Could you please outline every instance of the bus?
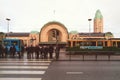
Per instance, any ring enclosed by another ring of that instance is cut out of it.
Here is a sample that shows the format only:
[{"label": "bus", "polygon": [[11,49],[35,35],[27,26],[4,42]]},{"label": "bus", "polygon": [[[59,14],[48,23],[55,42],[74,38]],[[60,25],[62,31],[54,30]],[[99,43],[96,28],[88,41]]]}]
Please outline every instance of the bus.
[{"label": "bus", "polygon": [[2,42],[3,46],[8,48],[8,53],[9,51],[11,46],[15,46],[16,50],[16,52],[20,53],[22,50],[23,44],[23,40],[19,39],[3,39]]}]

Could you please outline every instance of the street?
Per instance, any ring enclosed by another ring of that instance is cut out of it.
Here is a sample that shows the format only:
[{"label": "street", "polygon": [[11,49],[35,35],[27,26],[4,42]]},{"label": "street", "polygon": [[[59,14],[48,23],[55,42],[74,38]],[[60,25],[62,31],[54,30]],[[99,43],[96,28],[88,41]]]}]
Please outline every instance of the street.
[{"label": "street", "polygon": [[[64,55],[60,55],[60,60],[56,61],[57,60],[43,59],[27,59],[25,53],[25,55],[22,59],[14,58],[1,58],[0,61],[0,80],[119,80],[120,78],[120,62],[116,60],[111,60],[112,61],[105,60],[101,60],[97,61],[93,60],[84,60],[86,61],[78,60],[69,61],[69,57]],[[95,58],[91,56],[87,56],[86,59],[90,59],[90,58],[94,59]],[[73,56],[75,59],[80,57],[78,56]],[[103,57],[105,58],[102,59],[107,59],[106,57],[102,56]],[[118,57],[115,59],[119,59],[119,55]],[[68,60],[63,60],[66,59]],[[111,58],[113,59],[113,57]]]},{"label": "street", "polygon": [[54,63],[53,61],[47,70],[43,78],[43,80],[119,80],[120,78],[120,62],[118,61],[54,61]]}]

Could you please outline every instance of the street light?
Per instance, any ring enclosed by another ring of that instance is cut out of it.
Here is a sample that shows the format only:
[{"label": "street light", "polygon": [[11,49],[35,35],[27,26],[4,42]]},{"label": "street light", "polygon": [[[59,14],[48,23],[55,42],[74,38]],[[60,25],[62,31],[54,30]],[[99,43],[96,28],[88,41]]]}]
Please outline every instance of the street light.
[{"label": "street light", "polygon": [[89,34],[91,31],[91,27],[90,29],[91,25],[92,24],[90,24],[92,19],[88,19],[89,23]]},{"label": "street light", "polygon": [[56,59],[57,61],[59,57],[59,53],[60,47],[59,49],[58,41],[59,31],[57,30],[55,30],[56,40],[56,50],[55,51],[56,55]]},{"label": "street light", "polygon": [[6,18],[7,22],[7,31],[8,35],[7,35],[9,38],[9,21],[12,19]]},{"label": "street light", "polygon": [[[89,22],[89,40],[90,38],[91,34],[90,36],[91,28],[91,23],[92,19],[89,18],[88,20]],[[90,46],[90,41],[89,44]]]}]

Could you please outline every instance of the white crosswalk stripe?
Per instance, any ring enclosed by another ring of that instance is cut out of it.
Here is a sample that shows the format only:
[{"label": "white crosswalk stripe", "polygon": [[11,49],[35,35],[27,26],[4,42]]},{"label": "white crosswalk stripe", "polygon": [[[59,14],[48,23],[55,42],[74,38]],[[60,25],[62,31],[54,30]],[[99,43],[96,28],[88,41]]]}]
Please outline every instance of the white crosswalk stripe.
[{"label": "white crosswalk stripe", "polygon": [[12,69],[47,69],[49,67],[47,66],[0,66],[0,68],[5,69],[9,69],[7,68]]},{"label": "white crosswalk stripe", "polygon": [[42,78],[0,78],[0,80],[42,80]]},{"label": "white crosswalk stripe", "polygon": [[7,61],[7,64],[4,62],[5,63],[0,63],[0,65],[17,65],[21,66],[19,65],[23,65],[26,66],[24,65],[28,66],[32,65],[37,66],[43,66],[41,65],[47,66],[51,64],[49,63],[26,63],[28,62],[20,63],[10,63],[12,62],[8,63]]},{"label": "white crosswalk stripe", "polygon": [[0,74],[45,74],[45,71],[0,71]]},{"label": "white crosswalk stripe", "polygon": [[29,60],[25,59],[21,60],[17,59],[19,60],[13,59],[0,59],[0,80],[42,80],[42,75],[44,75],[46,71],[47,70],[49,65],[50,65],[51,61],[49,60],[33,60],[35,59],[31,60],[33,59]]},{"label": "white crosswalk stripe", "polygon": [[11,63],[17,62],[15,63],[19,62],[17,63],[22,62],[42,62],[47,63],[52,61],[0,61],[0,63],[5,62],[13,62]]}]

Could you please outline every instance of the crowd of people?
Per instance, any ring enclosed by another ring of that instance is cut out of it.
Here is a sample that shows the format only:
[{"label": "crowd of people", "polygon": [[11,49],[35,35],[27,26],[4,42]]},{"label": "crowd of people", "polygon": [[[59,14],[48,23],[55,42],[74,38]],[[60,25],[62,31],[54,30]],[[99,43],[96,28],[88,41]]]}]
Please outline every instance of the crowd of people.
[{"label": "crowd of people", "polygon": [[14,45],[9,47],[10,48],[6,47],[3,47],[5,46],[0,45],[0,56],[1,58],[5,58],[9,56],[8,55],[11,57],[15,57],[16,53],[19,55],[20,58],[20,52],[17,52],[15,46]]},{"label": "crowd of people", "polygon": [[[31,45],[32,46],[28,46],[26,49],[27,53],[27,58],[34,58],[35,57],[37,59],[42,58],[40,59],[45,59],[49,58],[52,59],[53,57],[53,53],[55,52],[55,58],[58,58],[58,55],[56,55],[60,53],[57,53],[56,54],[56,50],[59,52],[60,51],[60,47],[58,50],[57,47],[53,47],[52,45],[48,46],[40,46],[38,45],[34,47]],[[34,56],[34,54],[35,54],[35,55]]]},{"label": "crowd of people", "polygon": [[27,58],[30,59],[34,59],[32,58],[39,59],[49,59],[47,58],[52,59],[53,59],[53,53],[55,53],[55,54],[54,58],[58,59],[59,58],[59,54],[60,48],[59,46],[55,46],[55,48],[53,45],[45,46],[47,45],[42,46],[38,45],[34,46],[30,45],[32,46],[23,47],[21,48],[21,52],[17,52],[15,46],[11,46],[9,49],[9,51],[7,47],[2,47],[4,46],[0,45],[0,57],[3,58],[8,57],[8,55],[11,57],[17,57],[15,55],[17,54],[19,58],[23,57],[25,52],[27,53]]}]

